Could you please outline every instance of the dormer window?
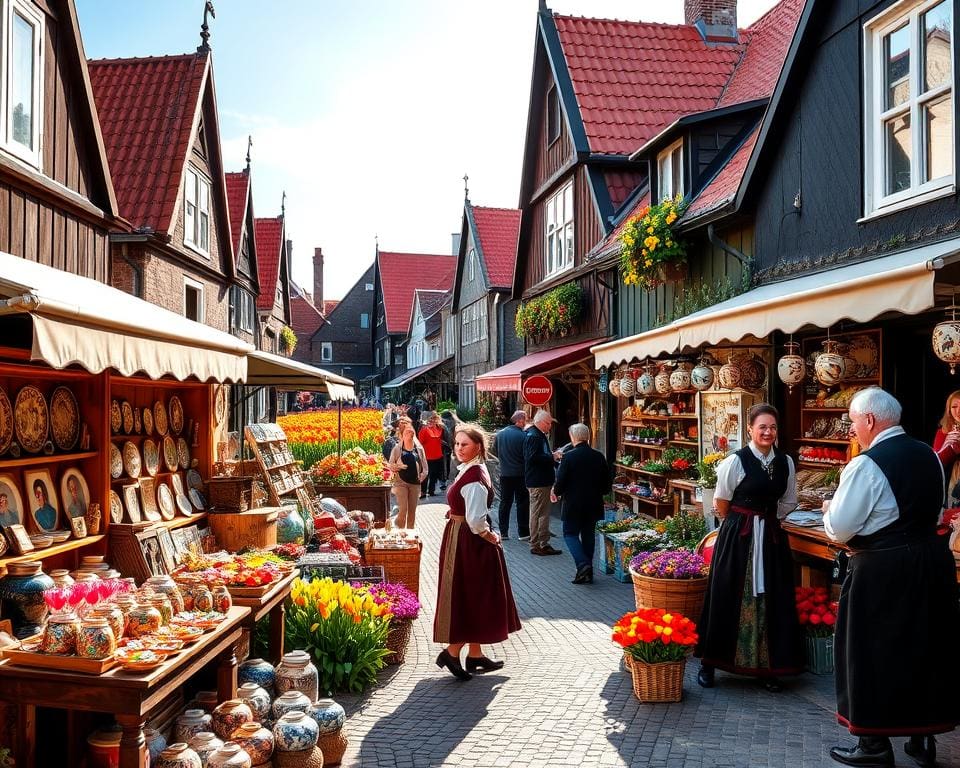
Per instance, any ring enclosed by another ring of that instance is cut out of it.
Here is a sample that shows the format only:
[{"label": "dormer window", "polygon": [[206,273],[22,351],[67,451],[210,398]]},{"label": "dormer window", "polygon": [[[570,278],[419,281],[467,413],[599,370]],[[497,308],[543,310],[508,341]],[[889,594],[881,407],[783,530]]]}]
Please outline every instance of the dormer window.
[{"label": "dormer window", "polygon": [[676,142],[659,154],[657,159],[658,201],[669,199],[684,195],[683,174],[683,143],[682,139]]},{"label": "dormer window", "polygon": [[574,260],[574,221],[573,198],[573,184],[571,180],[547,201],[545,209],[545,276],[549,277],[572,267]]},{"label": "dormer window", "polygon": [[559,94],[556,86],[552,86],[548,92],[547,97],[547,145],[551,144],[559,138],[561,130],[560,129],[561,124]]},{"label": "dormer window", "polygon": [[188,167],[185,180],[184,243],[205,256],[209,256],[210,194],[210,182],[192,167]]},{"label": "dormer window", "polygon": [[2,4],[2,36],[0,40],[0,70],[4,74],[2,87],[3,145],[8,151],[36,167],[40,167],[40,128],[42,121],[43,43],[44,19],[29,2],[12,1]]}]

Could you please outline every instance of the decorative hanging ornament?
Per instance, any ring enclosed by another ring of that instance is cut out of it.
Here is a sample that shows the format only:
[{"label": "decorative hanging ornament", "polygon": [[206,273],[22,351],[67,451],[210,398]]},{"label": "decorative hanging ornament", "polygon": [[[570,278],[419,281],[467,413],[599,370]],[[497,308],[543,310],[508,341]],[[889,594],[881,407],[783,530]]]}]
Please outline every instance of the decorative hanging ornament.
[{"label": "decorative hanging ornament", "polygon": [[678,392],[688,391],[691,387],[691,375],[689,363],[682,362],[677,364],[677,368],[671,374],[669,380],[670,386],[673,391]]},{"label": "decorative hanging ornament", "polygon": [[703,391],[712,387],[715,379],[714,371],[706,363],[705,359],[701,358],[697,365],[691,372],[691,385],[698,391]]},{"label": "decorative hanging ornament", "polygon": [[948,314],[947,318],[936,325],[932,335],[932,343],[933,351],[940,360],[948,364],[951,374],[955,374],[956,367],[960,362],[960,321],[956,316],[958,306],[953,304],[946,308]]},{"label": "decorative hanging ornament", "polygon": [[606,393],[608,389],[608,385],[609,379],[607,370],[604,365],[600,370],[597,384],[599,392]]},{"label": "decorative hanging ornament", "polygon": [[720,367],[717,375],[720,387],[724,389],[732,390],[740,386],[742,379],[742,370],[734,361],[733,354],[729,354],[726,364]]},{"label": "decorative hanging ornament", "polygon": [[662,367],[654,378],[655,389],[658,394],[665,395],[671,393],[670,380],[670,375],[665,366]]},{"label": "decorative hanging ornament", "polygon": [[799,354],[800,344],[792,341],[785,344],[786,354],[777,361],[777,372],[781,381],[788,386],[788,390],[792,392],[793,388],[804,380],[806,373],[806,366],[803,357]]},{"label": "decorative hanging ornament", "polygon": [[820,383],[829,387],[839,384],[844,378],[846,365],[844,357],[837,350],[838,342],[828,339],[822,343],[824,350],[815,360],[814,366],[815,376]]},{"label": "decorative hanging ornament", "polygon": [[746,389],[755,390],[765,386],[767,379],[766,365],[755,355],[751,353],[748,357],[739,364],[741,371],[741,386]]},{"label": "decorative hanging ornament", "polygon": [[612,371],[608,387],[610,394],[616,397],[620,397],[620,384],[619,371]]},{"label": "decorative hanging ornament", "polygon": [[637,381],[637,392],[642,395],[647,396],[654,394],[656,392],[655,377],[655,373],[656,367],[652,365],[648,364],[644,368]]},{"label": "decorative hanging ornament", "polygon": [[628,373],[626,373],[620,380],[620,392],[623,397],[630,397],[634,394],[636,382]]}]

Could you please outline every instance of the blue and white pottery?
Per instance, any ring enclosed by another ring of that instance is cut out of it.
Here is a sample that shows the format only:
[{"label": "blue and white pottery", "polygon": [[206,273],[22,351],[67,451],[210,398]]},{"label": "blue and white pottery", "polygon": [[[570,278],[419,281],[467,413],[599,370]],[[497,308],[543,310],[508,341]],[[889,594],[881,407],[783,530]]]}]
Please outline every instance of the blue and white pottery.
[{"label": "blue and white pottery", "polygon": [[271,716],[271,696],[265,689],[253,682],[248,682],[239,686],[237,692],[237,697],[245,701],[253,712],[255,721],[260,722]]},{"label": "blue and white pottery", "polygon": [[272,706],[273,718],[278,721],[282,716],[288,712],[294,711],[307,712],[312,703],[308,697],[299,691],[287,691],[275,699]]},{"label": "blue and white pottery", "polygon": [[236,742],[228,741],[208,756],[207,768],[252,768],[252,760],[245,750]]},{"label": "blue and white pottery", "polygon": [[307,651],[297,650],[284,654],[276,670],[275,690],[278,695],[287,691],[296,690],[306,694],[311,704],[318,699],[319,690],[318,681],[318,671]]},{"label": "blue and white pottery", "polygon": [[156,761],[150,763],[156,768],[202,768],[201,762],[199,756],[185,743],[176,743],[169,746],[158,755]]},{"label": "blue and white pottery", "polygon": [[316,745],[319,737],[319,726],[315,720],[302,711],[291,711],[280,717],[274,726],[273,732],[276,750],[284,752],[298,752],[310,749]]},{"label": "blue and white pottery", "polygon": [[177,719],[174,731],[174,741],[179,742],[188,743],[194,735],[203,732],[212,731],[212,716],[202,709],[188,709]]},{"label": "blue and white pottery", "polygon": [[222,746],[224,742],[218,738],[215,734],[209,731],[202,731],[194,735],[189,741],[189,745],[200,757],[203,768],[207,767],[209,756]]},{"label": "blue and white pottery", "polygon": [[295,505],[281,507],[277,521],[277,542],[281,544],[284,543],[292,543],[303,544],[304,540],[305,528],[303,519]]},{"label": "blue and white pottery", "polygon": [[42,571],[42,564],[38,561],[26,561],[19,563],[10,563],[7,567],[7,575],[0,579],[0,615],[12,620],[14,634],[19,640],[39,634],[49,611],[43,597],[43,592],[54,587],[53,579]]},{"label": "blue and white pottery", "polygon": [[247,753],[255,766],[259,766],[269,762],[274,750],[274,738],[271,730],[266,728],[260,722],[251,722],[242,725],[232,733],[230,738],[241,746]]},{"label": "blue and white pottery", "polygon": [[251,682],[263,688],[272,696],[275,689],[275,679],[276,673],[273,665],[261,658],[251,658],[241,663],[238,668],[238,683],[241,684]]},{"label": "blue and white pottery", "polygon": [[166,749],[167,745],[166,739],[160,731],[152,728],[144,728],[144,736],[150,757],[150,764],[155,766],[161,753]]},{"label": "blue and white pottery", "polygon": [[313,718],[318,724],[320,734],[327,734],[336,732],[344,726],[346,717],[344,708],[331,698],[324,698],[319,700],[307,710],[307,714]]}]

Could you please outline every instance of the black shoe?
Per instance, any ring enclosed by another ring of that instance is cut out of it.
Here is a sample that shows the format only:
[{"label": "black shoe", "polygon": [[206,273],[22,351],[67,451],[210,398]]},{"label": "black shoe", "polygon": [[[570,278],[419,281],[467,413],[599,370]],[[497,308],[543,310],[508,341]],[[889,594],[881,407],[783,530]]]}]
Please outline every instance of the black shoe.
[{"label": "black shoe", "polygon": [[441,483],[440,485],[440,489],[441,491],[445,491],[447,488],[447,487],[446,483]]},{"label": "black shoe", "polygon": [[463,681],[471,679],[472,675],[464,670],[458,658],[453,657],[445,648],[437,657],[436,662],[438,667],[445,667],[458,679]]},{"label": "black shoe", "polygon": [[715,672],[713,667],[701,665],[697,675],[697,681],[700,686],[706,688],[712,688],[715,684]]},{"label": "black shoe", "polygon": [[471,673],[495,671],[501,669],[504,665],[504,660],[492,660],[484,656],[477,658],[467,656],[466,661],[466,670]]},{"label": "black shoe", "polygon": [[854,747],[832,747],[829,753],[832,759],[845,765],[858,766],[862,768],[892,768],[895,764],[892,748],[888,739],[867,739],[861,738],[858,744]]},{"label": "black shoe", "polygon": [[593,582],[593,573],[592,566],[585,566],[578,569],[575,577],[572,581],[573,584],[588,584]]},{"label": "black shoe", "polygon": [[426,494],[422,494],[418,497],[422,500],[427,498],[427,496]]},{"label": "black shoe", "polygon": [[922,768],[934,768],[936,765],[936,741],[934,736],[912,736],[909,741],[904,743],[904,751],[916,764]]},{"label": "black shoe", "polygon": [[762,678],[762,684],[766,690],[773,693],[777,693],[782,691],[782,686],[779,680],[773,676],[768,678]]}]

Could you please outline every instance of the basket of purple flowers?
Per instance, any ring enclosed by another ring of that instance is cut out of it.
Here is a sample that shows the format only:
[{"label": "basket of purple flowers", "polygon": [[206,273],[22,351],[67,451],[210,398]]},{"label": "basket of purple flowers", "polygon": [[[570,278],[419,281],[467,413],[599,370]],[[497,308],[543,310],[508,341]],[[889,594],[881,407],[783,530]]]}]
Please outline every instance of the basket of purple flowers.
[{"label": "basket of purple flowers", "polygon": [[[387,664],[400,664],[404,662],[406,649],[409,643],[413,621],[419,614],[420,604],[418,598],[404,584],[384,582],[377,584],[362,585],[377,604],[389,605],[390,623],[385,647],[392,653],[386,657]],[[356,583],[352,586],[362,586]]]},{"label": "basket of purple flowers", "polygon": [[709,579],[709,567],[700,555],[686,550],[667,550],[655,552],[640,552],[631,559],[629,570],[633,584],[637,610],[644,608],[662,608],[674,612],[699,620]]}]

